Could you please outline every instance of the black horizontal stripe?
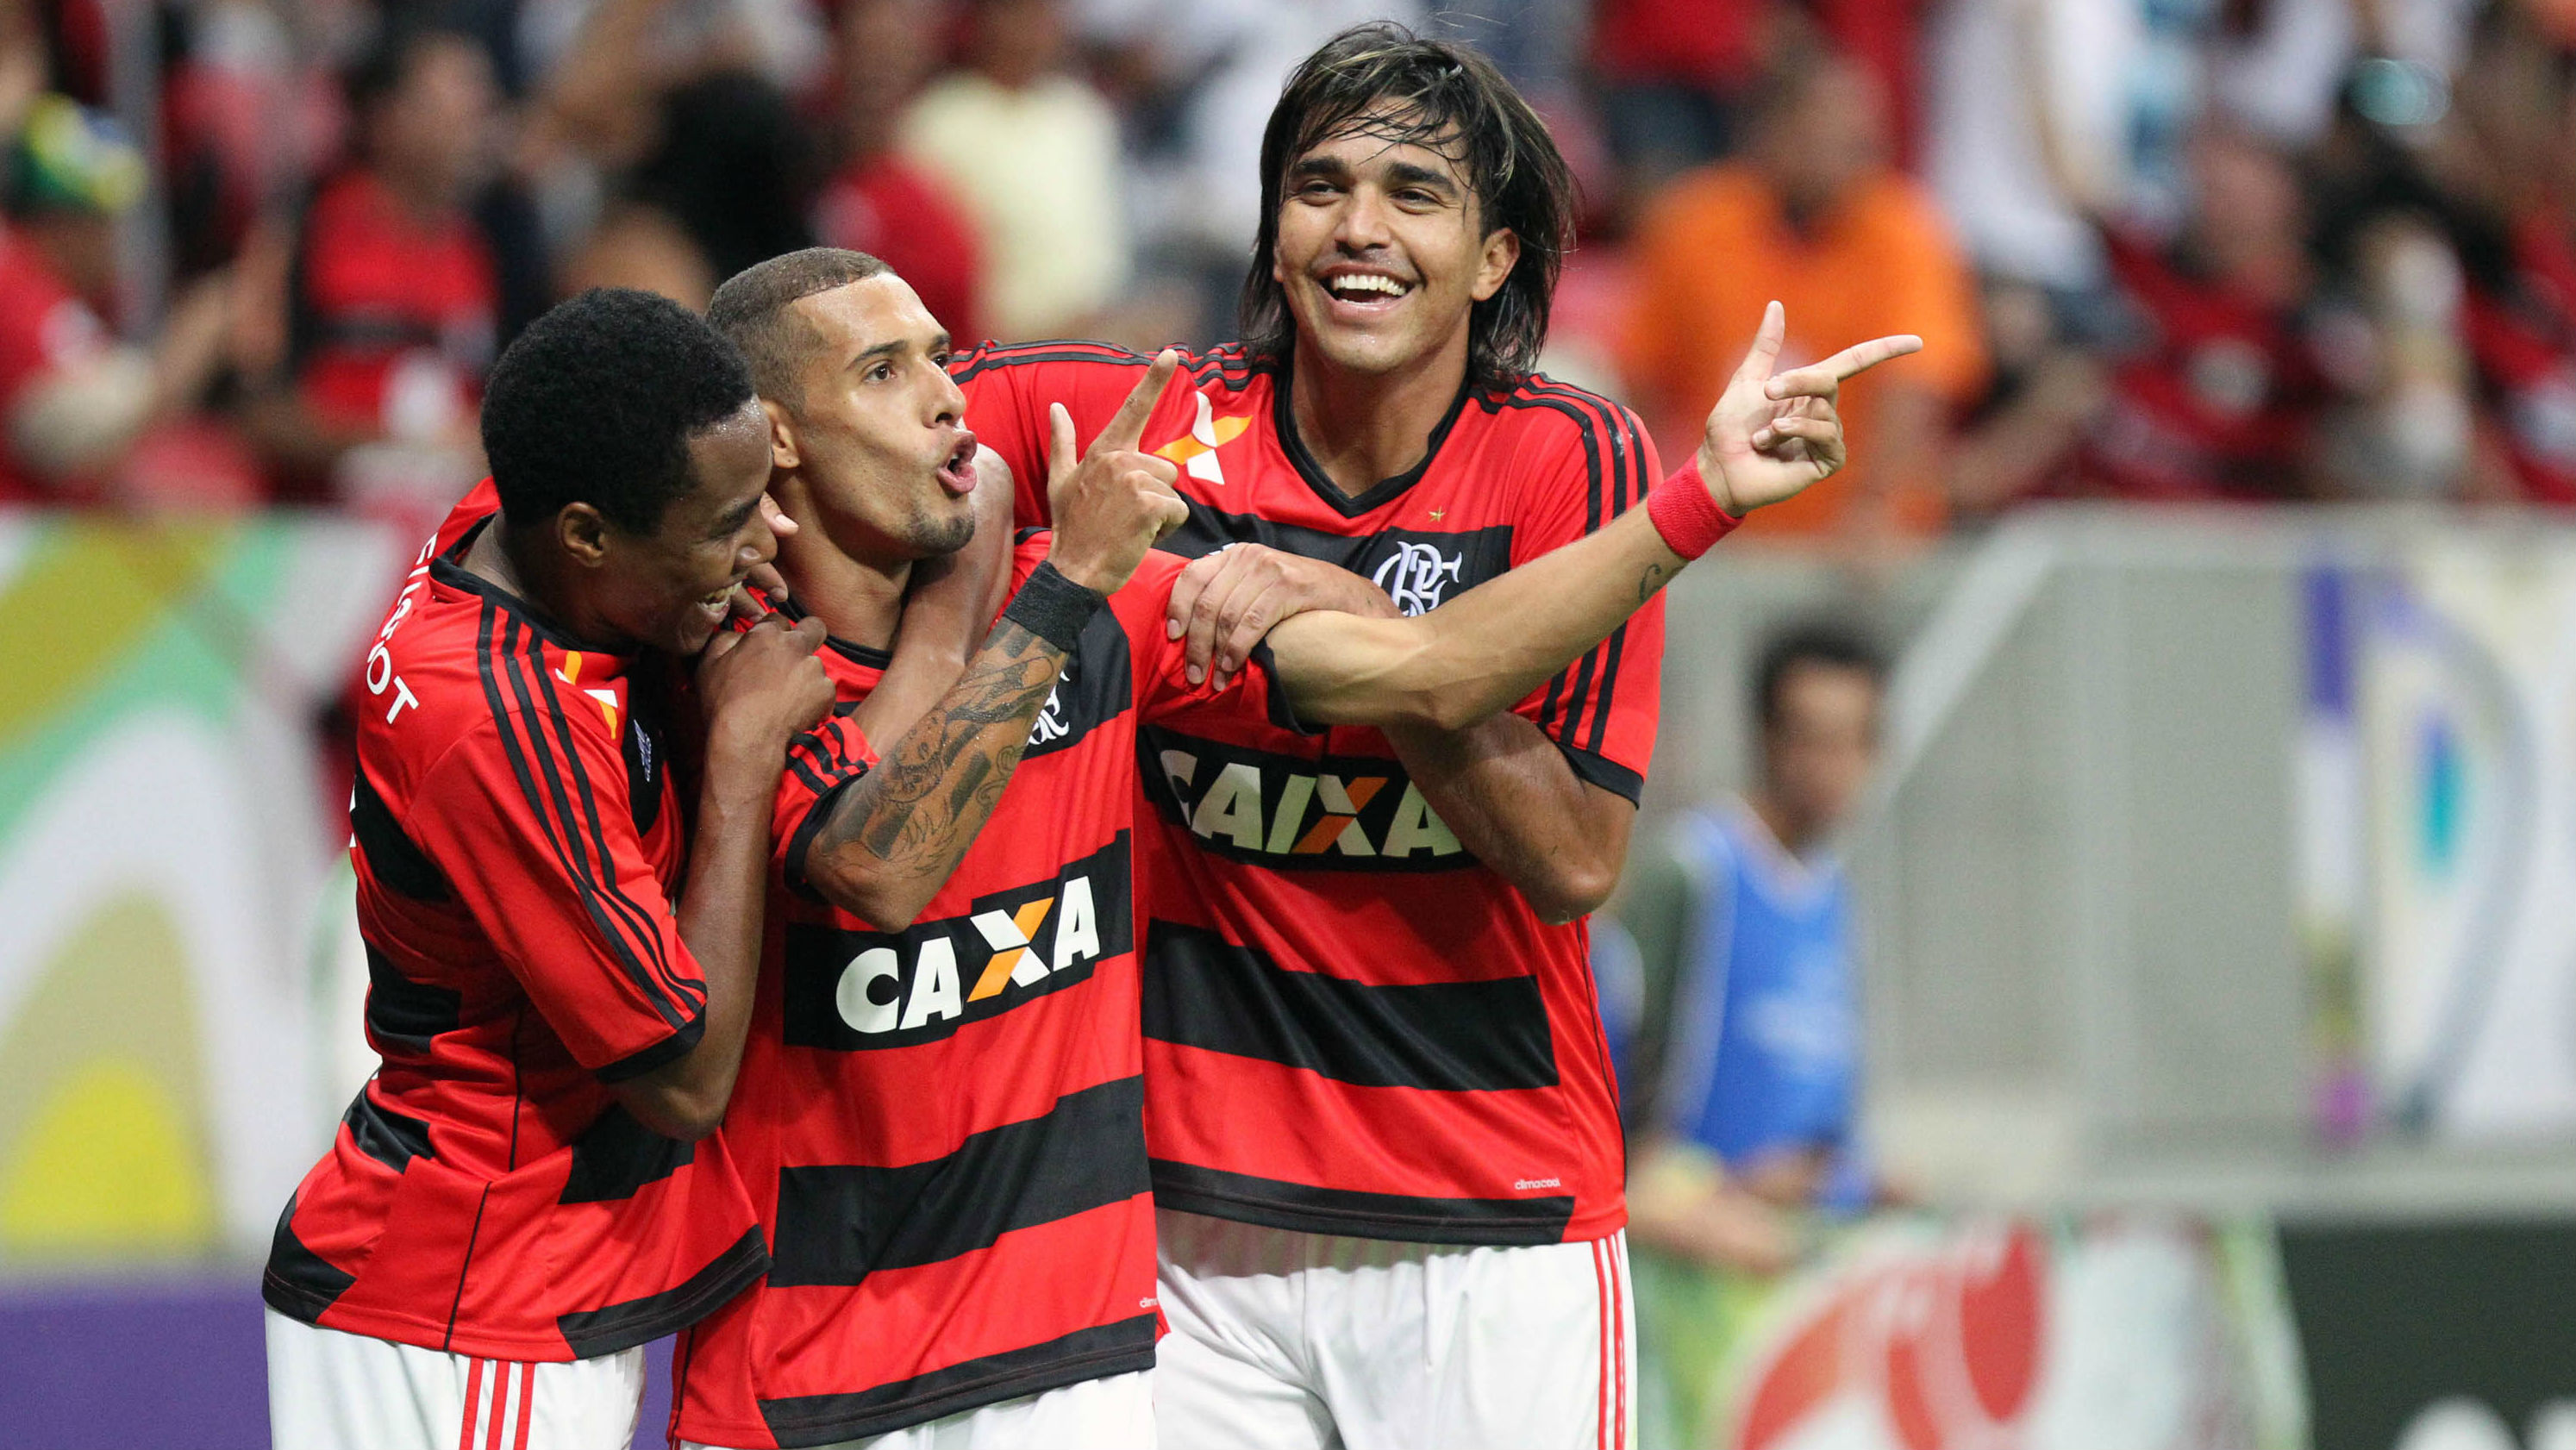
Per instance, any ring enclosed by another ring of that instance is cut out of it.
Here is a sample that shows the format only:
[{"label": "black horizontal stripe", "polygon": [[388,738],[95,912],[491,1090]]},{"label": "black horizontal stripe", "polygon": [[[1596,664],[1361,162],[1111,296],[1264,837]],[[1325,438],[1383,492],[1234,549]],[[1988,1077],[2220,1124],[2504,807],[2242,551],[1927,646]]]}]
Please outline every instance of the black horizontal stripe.
[{"label": "black horizontal stripe", "polygon": [[1038,1344],[964,1361],[908,1379],[853,1393],[812,1395],[759,1401],[762,1415],[778,1445],[794,1450],[877,1436],[990,1404],[1113,1375],[1152,1369],[1155,1360],[1156,1316],[1151,1312],[1076,1331]]},{"label": "black horizontal stripe", "polygon": [[1157,1207],[1285,1230],[1422,1243],[1465,1245],[1524,1245],[1561,1242],[1576,1204],[1571,1195],[1507,1199],[1429,1197],[1357,1192],[1269,1179],[1155,1159],[1151,1166]]},{"label": "black horizontal stripe", "polygon": [[363,1086],[342,1118],[359,1150],[398,1173],[415,1157],[434,1157],[427,1121],[383,1108]]},{"label": "black horizontal stripe", "polygon": [[362,767],[355,773],[351,809],[352,831],[374,880],[405,897],[428,902],[443,902],[452,898],[449,883],[423,850],[404,833]]},{"label": "black horizontal stripe", "polygon": [[593,1310],[559,1315],[557,1325],[576,1359],[587,1359],[620,1352],[672,1333],[698,1321],[752,1284],[767,1267],[768,1258],[756,1226],[681,1284],[659,1293]]},{"label": "black horizontal stripe", "polygon": [[[1149,802],[1171,823],[1191,832],[1198,850],[1271,870],[1421,873],[1459,870],[1478,864],[1394,758],[1329,753],[1330,736],[1308,736],[1300,753],[1260,750],[1147,724],[1138,730],[1138,761]],[[1293,729],[1293,709],[1272,713],[1271,723]]]},{"label": "black horizontal stripe", "polygon": [[694,1146],[653,1132],[616,1103],[612,1103],[573,1143],[569,1175],[557,1202],[564,1204],[617,1201],[629,1198],[648,1184],[666,1178],[694,1159]]},{"label": "black horizontal stripe", "polygon": [[1059,1220],[1147,1192],[1140,1077],[1130,1076],[1065,1095],[1043,1116],[976,1133],[943,1158],[894,1167],[847,1165],[789,1167],[781,1169],[771,1286],[856,1285],[871,1271],[935,1264],[988,1247],[1006,1232]]},{"label": "black horizontal stripe", "polygon": [[1149,1039],[1306,1069],[1357,1086],[1447,1091],[1509,1090],[1553,1087],[1559,1080],[1545,1008],[1534,976],[1380,987],[1318,973],[1282,969],[1257,950],[1228,942],[1213,931],[1157,919],[1149,923],[1143,962],[1143,1029]]},{"label": "black horizontal stripe", "polygon": [[[1128,954],[1133,948],[1131,837],[1123,829],[1098,851],[1064,864],[1050,877],[981,894],[959,915],[915,922],[900,932],[885,933],[790,920],[783,927],[783,1041],[793,1046],[852,1052],[905,1047],[936,1040],[1092,979],[1098,963]],[[995,990],[979,998],[972,995],[998,951],[976,918],[994,912],[1009,920],[1040,901],[1047,903],[1030,942]]]},{"label": "black horizontal stripe", "polygon": [[262,1295],[265,1304],[290,1318],[309,1324],[315,1323],[355,1281],[355,1276],[328,1263],[304,1244],[291,1225],[298,1204],[292,1195],[277,1222],[268,1261],[263,1272]]},{"label": "black horizontal stripe", "polygon": [[434,1035],[457,1029],[461,1023],[462,992],[415,981],[404,975],[372,940],[362,940],[370,982],[363,1019],[381,1047],[418,1055],[428,1055]]}]

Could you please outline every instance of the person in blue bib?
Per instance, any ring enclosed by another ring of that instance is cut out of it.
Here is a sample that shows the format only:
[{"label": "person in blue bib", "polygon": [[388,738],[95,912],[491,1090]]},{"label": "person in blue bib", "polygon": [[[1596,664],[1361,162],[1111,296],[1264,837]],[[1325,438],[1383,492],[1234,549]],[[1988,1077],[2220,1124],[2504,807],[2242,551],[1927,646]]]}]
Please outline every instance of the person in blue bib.
[{"label": "person in blue bib", "polygon": [[[1621,1062],[1632,1113],[1631,1227],[1645,1364],[1643,1418],[1678,1431],[1671,1444],[1702,1444],[1699,1424],[1713,1408],[1711,1376],[1763,1283],[1795,1260],[1802,1210],[1853,1213],[1879,1197],[1854,1136],[1861,1062],[1856,928],[1849,887],[1830,843],[1860,796],[1875,761],[1884,667],[1862,636],[1821,624],[1783,632],[1764,649],[1755,680],[1760,753],[1752,790],[1683,812],[1659,861],[1632,884],[1623,914],[1637,945],[1630,998],[1643,1006]],[[1625,976],[1610,959],[1595,961],[1606,979]]]}]

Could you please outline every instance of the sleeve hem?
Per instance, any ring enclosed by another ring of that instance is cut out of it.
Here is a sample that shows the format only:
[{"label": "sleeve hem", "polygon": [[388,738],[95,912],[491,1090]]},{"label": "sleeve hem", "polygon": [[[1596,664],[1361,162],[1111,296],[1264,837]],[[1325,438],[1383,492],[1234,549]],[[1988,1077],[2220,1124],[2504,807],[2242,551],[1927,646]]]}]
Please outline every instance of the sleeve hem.
[{"label": "sleeve hem", "polygon": [[1576,776],[1587,783],[1619,795],[1634,805],[1640,802],[1644,781],[1642,774],[1596,753],[1554,742]]},{"label": "sleeve hem", "polygon": [[678,1058],[693,1050],[703,1036],[705,1023],[702,1012],[654,1044],[596,1070],[593,1076],[604,1084],[613,1084],[635,1078]]},{"label": "sleeve hem", "polygon": [[812,887],[806,877],[806,866],[813,840],[844,792],[867,773],[864,767],[834,783],[809,806],[788,841],[782,863],[782,878],[789,888],[807,899],[820,903],[824,899]]},{"label": "sleeve hem", "polygon": [[1302,735],[1313,737],[1325,735],[1330,727],[1311,724],[1299,716],[1279,680],[1271,647],[1266,639],[1255,644],[1250,652],[1249,661],[1260,668],[1268,678],[1268,687],[1265,692],[1268,719],[1275,727]]}]

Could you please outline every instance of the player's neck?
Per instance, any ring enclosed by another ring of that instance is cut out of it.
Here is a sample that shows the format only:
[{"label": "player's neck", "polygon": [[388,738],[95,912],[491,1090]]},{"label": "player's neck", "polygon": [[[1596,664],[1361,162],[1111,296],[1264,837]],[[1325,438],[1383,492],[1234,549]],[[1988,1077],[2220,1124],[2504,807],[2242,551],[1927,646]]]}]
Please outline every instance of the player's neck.
[{"label": "player's neck", "polygon": [[630,654],[629,647],[603,642],[609,637],[563,586],[562,572],[555,559],[531,541],[513,538],[506,517],[496,514],[477,536],[461,562],[462,569],[507,593],[541,624],[559,634],[605,654]]},{"label": "player's neck", "polygon": [[832,637],[869,649],[890,650],[900,621],[904,593],[909,581],[911,561],[902,559],[872,560],[854,556],[832,540],[820,521],[809,511],[782,499],[783,506],[800,527],[796,535],[780,540],[776,565],[798,607],[821,620]]},{"label": "player's neck", "polygon": [[1305,449],[1343,495],[1356,497],[1422,462],[1433,434],[1454,403],[1466,379],[1466,339],[1463,335],[1406,368],[1386,373],[1360,373],[1337,367],[1301,338],[1296,345],[1291,382],[1291,416]]},{"label": "player's neck", "polygon": [[1768,791],[1760,791],[1751,795],[1748,802],[1753,812],[1778,845],[1790,855],[1803,860],[1821,835],[1814,822],[1806,821],[1790,812]]}]

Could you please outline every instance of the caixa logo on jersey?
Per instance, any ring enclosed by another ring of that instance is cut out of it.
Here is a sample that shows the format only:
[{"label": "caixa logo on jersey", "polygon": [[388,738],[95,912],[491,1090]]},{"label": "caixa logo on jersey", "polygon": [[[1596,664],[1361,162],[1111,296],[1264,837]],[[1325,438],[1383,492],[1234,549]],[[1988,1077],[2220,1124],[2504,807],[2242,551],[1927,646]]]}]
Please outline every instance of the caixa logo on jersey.
[{"label": "caixa logo on jersey", "polygon": [[1098,961],[1130,952],[1133,936],[1128,834],[1122,831],[1109,845],[1037,883],[977,897],[966,915],[919,923],[900,933],[853,931],[795,921],[785,927],[784,1038],[789,1045],[837,1050],[902,1047],[947,1037],[965,1023],[982,1020],[1089,979]]},{"label": "caixa logo on jersey", "polygon": [[1204,846],[1228,857],[1276,867],[1435,872],[1473,864],[1473,858],[1395,761],[1364,758],[1300,759],[1206,741],[1150,726],[1140,732],[1150,794],[1164,815],[1189,829]]}]

